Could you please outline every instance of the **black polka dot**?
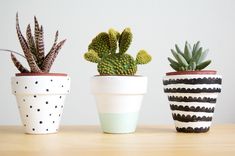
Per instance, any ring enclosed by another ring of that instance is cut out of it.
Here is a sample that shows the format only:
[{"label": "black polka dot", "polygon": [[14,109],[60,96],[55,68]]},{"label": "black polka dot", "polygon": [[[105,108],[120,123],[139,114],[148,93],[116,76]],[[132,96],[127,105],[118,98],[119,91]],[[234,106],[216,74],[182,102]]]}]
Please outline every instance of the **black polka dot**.
[{"label": "black polka dot", "polygon": [[41,109],[37,109],[38,113],[40,110]]},{"label": "black polka dot", "polygon": [[49,92],[49,89],[46,89],[47,92]]},{"label": "black polka dot", "polygon": [[57,105],[54,107],[57,108]]},{"label": "black polka dot", "polygon": [[25,116],[28,117],[28,115]]},{"label": "black polka dot", "polygon": [[38,123],[42,124],[44,122],[41,121]]},{"label": "black polka dot", "polygon": [[32,108],[32,106],[29,107]]},{"label": "black polka dot", "polygon": [[38,84],[38,81],[36,81],[35,84]]},{"label": "black polka dot", "polygon": [[61,105],[61,108],[63,108],[63,105]]},{"label": "black polka dot", "polygon": [[34,127],[32,130],[35,131]]},{"label": "black polka dot", "polygon": [[61,115],[62,114],[59,114],[59,118]]},{"label": "black polka dot", "polygon": [[18,81],[15,83],[18,84]]},{"label": "black polka dot", "polygon": [[58,97],[61,99],[62,97],[63,96]]},{"label": "black polka dot", "polygon": [[62,85],[61,87],[63,88],[65,86]]},{"label": "black polka dot", "polygon": [[52,114],[49,114],[49,116],[52,116]]},{"label": "black polka dot", "polygon": [[53,82],[52,78],[50,81]]},{"label": "black polka dot", "polygon": [[27,89],[27,86],[25,86],[25,89]]},{"label": "black polka dot", "polygon": [[16,91],[13,92],[16,93]]},{"label": "black polka dot", "polygon": [[55,123],[55,121],[52,122]]},{"label": "black polka dot", "polygon": [[45,130],[48,131],[48,129]]},{"label": "black polka dot", "polygon": [[26,124],[24,124],[24,127],[26,127]]},{"label": "black polka dot", "polygon": [[48,101],[46,101],[46,104],[48,104]]},{"label": "black polka dot", "polygon": [[38,96],[34,95],[34,99],[35,98]]},{"label": "black polka dot", "polygon": [[23,99],[23,102],[25,102],[25,99]]}]

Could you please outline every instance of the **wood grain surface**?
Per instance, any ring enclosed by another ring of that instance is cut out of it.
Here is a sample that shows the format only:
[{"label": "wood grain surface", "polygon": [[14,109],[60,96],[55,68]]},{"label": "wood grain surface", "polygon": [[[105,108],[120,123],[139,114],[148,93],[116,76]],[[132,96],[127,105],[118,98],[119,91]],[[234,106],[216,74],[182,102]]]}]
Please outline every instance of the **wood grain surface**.
[{"label": "wood grain surface", "polygon": [[178,156],[200,156],[204,155],[217,156],[222,156],[235,155],[235,124],[230,124],[226,125],[214,125],[208,133],[195,134],[177,133],[173,125],[171,126],[138,126],[136,133],[128,134],[107,134],[103,133],[98,126],[62,126],[59,133],[47,135],[34,135],[24,134],[23,128],[20,126],[0,126],[0,156],[76,156],[85,156],[89,155],[100,156],[118,156],[129,155],[133,156],[146,155],[157,156],[162,155],[166,156],[171,155]]}]

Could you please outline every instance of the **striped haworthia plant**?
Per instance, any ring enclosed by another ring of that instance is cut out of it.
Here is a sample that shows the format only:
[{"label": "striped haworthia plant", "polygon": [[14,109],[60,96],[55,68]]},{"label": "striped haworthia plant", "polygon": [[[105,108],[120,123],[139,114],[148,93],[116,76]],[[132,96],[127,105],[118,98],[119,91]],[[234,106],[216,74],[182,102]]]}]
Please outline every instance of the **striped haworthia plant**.
[{"label": "striped haworthia plant", "polygon": [[20,43],[26,59],[29,65],[30,69],[31,70],[29,70],[22,65],[17,59],[13,53],[11,53],[11,57],[13,62],[17,68],[21,73],[26,73],[30,72],[37,73],[46,73],[50,72],[50,69],[53,63],[61,48],[64,44],[66,40],[63,40],[58,43],[57,44],[58,36],[58,30],[56,33],[54,42],[52,47],[48,53],[49,54],[45,55],[44,41],[43,34],[43,27],[39,25],[39,24],[36,17],[34,17],[34,36],[32,33],[30,25],[27,26],[26,35],[26,37],[23,36],[21,30],[20,30],[18,14],[17,12],[16,17],[16,29],[18,37]]}]

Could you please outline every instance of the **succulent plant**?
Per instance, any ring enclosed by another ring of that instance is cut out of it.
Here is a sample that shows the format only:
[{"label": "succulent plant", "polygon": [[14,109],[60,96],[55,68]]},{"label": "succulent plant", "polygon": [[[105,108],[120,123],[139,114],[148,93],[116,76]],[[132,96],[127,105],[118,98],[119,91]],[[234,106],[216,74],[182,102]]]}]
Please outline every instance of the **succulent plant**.
[{"label": "succulent plant", "polygon": [[196,44],[193,45],[193,49],[190,44],[186,41],[183,53],[182,51],[176,43],[175,46],[175,50],[171,49],[171,51],[173,55],[176,60],[174,60],[168,57],[168,59],[172,68],[177,71],[190,71],[201,70],[208,66],[211,62],[211,60],[206,60],[205,62],[205,59],[207,55],[209,50],[208,49],[204,50],[203,49],[200,45],[200,44],[199,40]]},{"label": "succulent plant", "polygon": [[52,65],[61,48],[64,44],[66,40],[63,40],[57,44],[58,36],[58,30],[55,35],[55,39],[52,47],[48,53],[49,54],[45,55],[44,43],[43,39],[43,27],[39,25],[39,24],[36,17],[34,17],[34,37],[33,34],[32,35],[30,24],[27,27],[26,34],[26,38],[22,35],[19,24],[18,13],[16,15],[16,29],[19,41],[23,50],[24,54],[25,57],[29,65],[30,69],[31,70],[29,70],[22,65],[17,59],[13,53],[17,54],[18,53],[10,50],[4,50],[12,52],[11,55],[12,60],[18,70],[22,73],[26,73],[30,72],[37,73],[47,73],[49,72]]},{"label": "succulent plant", "polygon": [[[98,71],[100,75],[134,75],[137,71],[137,65],[142,64],[146,64],[150,62],[151,60],[151,56],[144,50],[140,50],[137,55],[136,59],[134,59],[131,55],[127,54],[126,53],[132,41],[132,34],[130,28],[125,28],[121,34],[113,29],[109,29],[108,33],[104,32],[99,33],[92,41],[89,45],[88,48],[88,52],[84,53],[84,58],[88,61],[95,63],[98,63]],[[120,51],[116,52],[118,48],[119,50]]]}]

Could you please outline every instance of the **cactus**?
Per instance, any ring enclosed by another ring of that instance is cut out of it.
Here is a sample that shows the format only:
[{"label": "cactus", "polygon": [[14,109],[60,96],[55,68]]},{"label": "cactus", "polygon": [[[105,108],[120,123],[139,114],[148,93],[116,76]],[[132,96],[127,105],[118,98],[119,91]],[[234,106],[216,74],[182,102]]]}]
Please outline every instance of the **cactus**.
[{"label": "cactus", "polygon": [[[121,34],[113,29],[109,29],[108,33],[104,32],[102,32],[95,37],[92,41],[88,47],[88,52],[84,53],[84,58],[88,61],[95,63],[98,63],[98,71],[100,75],[134,75],[137,71],[137,65],[146,64],[150,62],[151,60],[151,56],[144,50],[140,50],[137,55],[137,58],[135,59],[130,55],[126,53],[132,41],[132,34],[130,28],[125,28]],[[118,50],[119,48],[119,52],[115,52]]]},{"label": "cactus", "polygon": [[177,71],[190,71],[201,70],[207,67],[211,62],[211,60],[206,60],[205,62],[205,59],[207,55],[209,50],[208,49],[204,50],[202,49],[204,48],[200,47],[200,41],[193,45],[193,48],[191,48],[191,45],[186,41],[183,53],[176,43],[175,48],[175,50],[171,49],[171,51],[175,59],[175,60],[172,59],[168,57],[168,59],[172,68]]},{"label": "cactus", "polygon": [[11,52],[11,58],[17,69],[22,73],[26,73],[30,72],[35,73],[48,73],[55,59],[66,40],[63,40],[57,44],[58,36],[58,30],[56,33],[54,43],[51,49],[48,53],[49,54],[45,55],[44,43],[43,38],[43,27],[39,25],[39,24],[36,17],[34,17],[34,23],[35,27],[34,32],[34,37],[32,34],[30,25],[27,26],[26,34],[26,38],[22,35],[19,24],[18,13],[16,15],[16,29],[18,37],[20,43],[24,53],[24,57],[27,61],[29,65],[30,69],[31,70],[29,70],[22,65],[17,59],[14,54],[22,55],[17,52],[11,51],[13,50],[2,49],[0,50]]}]

